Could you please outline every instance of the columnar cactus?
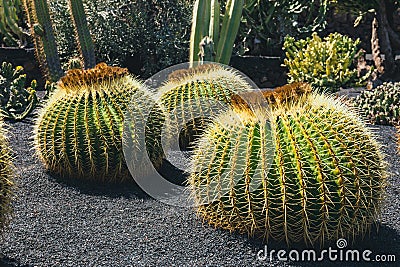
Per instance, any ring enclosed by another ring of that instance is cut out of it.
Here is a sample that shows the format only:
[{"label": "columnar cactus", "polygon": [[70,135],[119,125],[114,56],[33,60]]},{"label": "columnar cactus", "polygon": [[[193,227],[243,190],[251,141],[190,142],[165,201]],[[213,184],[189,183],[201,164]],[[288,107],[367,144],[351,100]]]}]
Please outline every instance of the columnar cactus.
[{"label": "columnar cactus", "polygon": [[35,46],[37,59],[45,75],[55,83],[64,73],[62,69],[56,43],[47,0],[24,0],[24,5]]},{"label": "columnar cactus", "polygon": [[189,57],[191,65],[196,61],[214,61],[228,65],[231,57],[235,39],[239,29],[244,4],[244,0],[227,0],[225,7],[225,12],[221,25],[220,6],[219,0],[196,0],[194,4],[192,28],[190,42],[190,52]]},{"label": "columnar cactus", "polygon": [[90,33],[82,0],[69,0],[68,2],[72,21],[74,22],[74,27],[77,41],[79,48],[80,53],[84,61],[84,67],[87,69],[92,68],[96,65],[94,44],[92,39]]},{"label": "columnar cactus", "polygon": [[[210,121],[210,117],[215,116],[230,105],[232,96],[239,92],[244,92],[253,89],[247,81],[237,73],[222,66],[214,64],[207,64],[185,70],[176,71],[169,76],[169,80],[159,89],[160,101],[160,106],[164,108],[166,113],[170,115],[171,122],[169,125],[174,130],[170,130],[175,134],[181,130],[185,133],[186,142],[193,140],[195,134],[199,134]],[[160,115],[155,114],[151,117],[156,117]]]},{"label": "columnar cactus", "polygon": [[264,107],[249,109],[242,105],[220,116],[207,130],[197,143],[192,163],[193,167],[189,182],[195,200],[198,205],[198,212],[210,225],[254,236],[261,236],[266,239],[284,240],[288,243],[303,242],[309,245],[344,238],[351,238],[365,234],[377,216],[385,182],[385,166],[379,145],[360,119],[343,103],[332,97],[311,93],[298,97],[284,98],[288,100],[277,104],[271,103],[268,108]]},{"label": "columnar cactus", "polygon": [[[134,94],[140,93],[141,84],[129,75],[127,69],[110,67],[102,62],[93,69],[86,70],[76,69],[68,71],[66,76],[61,79],[42,112],[36,124],[35,135],[36,148],[41,159],[49,170],[62,176],[92,179],[116,182],[125,180],[130,177],[124,160],[122,148],[122,139],[124,112],[132,105],[131,99]],[[140,117],[140,110],[134,109],[130,112],[137,112]]]},{"label": "columnar cactus", "polygon": [[13,171],[14,167],[12,163],[12,158],[10,154],[10,150],[8,144],[5,134],[5,130],[3,127],[3,123],[4,122],[0,121],[0,232],[2,232],[8,223],[11,210],[11,205],[10,205],[13,195],[13,189],[14,185],[13,178]]}]

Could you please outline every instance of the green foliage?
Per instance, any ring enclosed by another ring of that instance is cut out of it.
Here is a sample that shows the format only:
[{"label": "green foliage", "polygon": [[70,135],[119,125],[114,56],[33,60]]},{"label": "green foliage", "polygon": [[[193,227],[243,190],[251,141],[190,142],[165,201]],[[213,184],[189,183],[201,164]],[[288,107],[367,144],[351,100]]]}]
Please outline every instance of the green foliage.
[{"label": "green foliage", "polygon": [[[135,73],[148,76],[168,66],[187,61],[188,49],[188,43],[190,32],[190,25],[192,0],[174,0],[170,1],[158,0],[151,1],[143,0],[134,1],[128,0],[106,0],[102,1],[92,0],[85,0],[84,5],[87,19],[95,47],[95,52],[98,62],[105,62],[110,65],[126,66],[133,63],[138,64],[141,73]],[[70,58],[78,56],[78,51],[76,51],[73,26],[65,0],[50,1],[50,7],[52,11],[57,41],[63,65],[67,65]],[[130,58],[135,55],[135,59]]]},{"label": "green foliage", "polygon": [[223,114],[208,128],[197,144],[192,162],[193,169],[189,181],[193,195],[198,206],[198,212],[210,225],[254,236],[260,236],[267,240],[271,239],[284,241],[288,243],[301,242],[313,245],[343,238],[352,239],[366,234],[378,215],[385,182],[386,172],[379,145],[374,139],[366,126],[345,104],[334,98],[312,93],[286,103],[272,104],[267,108],[262,107],[251,110],[240,107]]},{"label": "green foliage", "polygon": [[35,80],[32,81],[30,87],[25,88],[26,84],[26,74],[23,74],[23,67],[18,66],[14,69],[11,63],[3,62],[1,66],[0,73],[0,105],[1,115],[7,119],[14,120],[21,120],[28,116],[32,112],[36,106],[38,102],[35,89],[37,85]]},{"label": "green foliage", "polygon": [[56,41],[54,34],[49,8],[47,0],[24,0],[24,5],[28,20],[29,25],[31,30],[31,34],[34,41],[37,60],[46,78],[54,82],[64,75],[60,62],[60,58],[58,53]]},{"label": "green foliage", "polygon": [[284,0],[278,1],[268,0],[264,1],[258,0],[245,0],[242,24],[239,31],[239,39],[243,43],[237,45],[237,49],[239,53],[244,53],[248,49],[253,47],[255,39],[259,40],[262,46],[271,48],[279,46],[283,43],[283,37],[289,35],[297,38],[315,31],[323,30],[326,25],[326,16],[329,6],[329,1],[325,0],[310,1],[304,0]]},{"label": "green foliage", "polygon": [[23,23],[20,18],[22,13],[21,9],[22,5],[21,0],[0,0],[0,41],[8,46],[16,46],[16,45],[20,46],[24,45],[25,41],[25,35],[19,24]]},{"label": "green foliage", "polygon": [[307,82],[317,89],[324,90],[328,90],[333,92],[337,91],[340,87],[358,85],[365,80],[366,77],[358,79],[358,72],[354,65],[354,61],[360,56],[361,51],[358,47],[360,42],[358,38],[355,42],[349,37],[337,33],[333,33],[323,39],[318,36],[317,33],[313,33],[312,38],[301,39],[296,41],[293,37],[285,37],[284,48],[286,52],[286,57],[284,63],[288,69],[289,82],[295,82],[302,81]]},{"label": "green foliage", "polygon": [[3,123],[4,122],[0,121],[0,232],[3,232],[5,228],[8,224],[12,207],[11,206],[11,202],[14,195],[14,166],[13,166],[11,153],[6,137],[6,131],[4,128]]},{"label": "green foliage", "polygon": [[400,83],[398,82],[396,83],[385,83],[372,90],[365,90],[356,98],[355,103],[358,108],[363,116],[370,122],[374,124],[391,125],[400,125]]},{"label": "green foliage", "polygon": [[[28,21],[31,28],[31,34],[33,37],[35,45],[37,58],[46,78],[54,82],[58,81],[64,74],[61,64],[59,53],[54,32],[53,24],[50,15],[49,6],[47,0],[25,0],[25,9],[28,16]],[[85,68],[91,68],[95,66],[95,54],[94,45],[89,30],[85,12],[82,0],[68,0],[68,11],[74,27],[76,42]]]},{"label": "green foliage", "polygon": [[[365,15],[369,12],[376,12],[380,7],[380,1],[376,0],[355,0],[351,1],[343,0],[330,0],[330,4],[334,6],[336,9],[340,11],[348,14],[349,13],[358,16],[356,20],[356,24],[358,24]],[[384,4],[392,5],[394,10],[397,10],[400,6],[400,1],[396,0],[386,0]]]},{"label": "green foliage", "polygon": [[[103,63],[90,70],[74,69],[68,71],[66,76],[61,79],[40,115],[35,128],[35,144],[39,156],[50,171],[63,177],[91,179],[101,181],[121,182],[130,178],[129,172],[126,166],[122,149],[122,137],[124,113],[130,104],[131,98],[138,90],[141,84],[129,75],[128,70],[115,67],[109,67]],[[135,110],[139,115],[141,110]]]},{"label": "green foliage", "polygon": [[82,62],[80,58],[71,58],[68,63],[68,70],[75,69],[82,69],[83,67],[83,66]]},{"label": "green foliage", "polygon": [[192,65],[194,61],[213,61],[225,64],[229,64],[233,49],[237,33],[238,32],[241,20],[244,0],[227,0],[225,11],[221,25],[220,12],[220,4],[218,0],[196,0],[193,11],[192,29],[190,43],[190,61]]}]

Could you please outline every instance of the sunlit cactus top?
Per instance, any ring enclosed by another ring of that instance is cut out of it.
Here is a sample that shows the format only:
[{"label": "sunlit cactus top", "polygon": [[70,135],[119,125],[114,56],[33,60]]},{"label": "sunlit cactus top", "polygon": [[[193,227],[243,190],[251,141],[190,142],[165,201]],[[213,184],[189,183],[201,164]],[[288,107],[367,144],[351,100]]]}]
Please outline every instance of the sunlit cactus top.
[{"label": "sunlit cactus top", "polygon": [[140,96],[145,93],[140,90],[142,84],[133,78],[126,69],[115,67],[110,67],[102,63],[90,70],[77,69],[69,70],[66,75],[58,82],[57,87],[44,108],[38,119],[35,131],[35,142],[39,156],[50,171],[63,176],[105,181],[119,182],[131,178],[123,156],[122,145],[123,122],[125,113],[130,106],[134,117],[141,112],[131,101],[134,95]]},{"label": "sunlit cactus top", "polygon": [[277,107],[279,104],[283,104],[291,101],[295,101],[301,97],[301,96],[306,95],[312,92],[312,87],[308,83],[300,82],[293,83],[278,87],[273,90],[268,90],[254,91],[237,94],[232,96],[232,105],[235,109],[240,110],[246,110],[250,109],[250,105],[257,105],[262,101],[269,105]]},{"label": "sunlit cactus top", "polygon": [[104,63],[100,63],[94,68],[86,70],[80,69],[73,69],[69,70],[65,76],[60,79],[58,86],[68,91],[74,88],[78,88],[81,90],[89,87],[93,89],[97,87],[92,87],[93,85],[98,84],[105,82],[105,83],[114,81],[116,79],[129,75],[129,71],[125,68],[115,67],[109,66]]}]

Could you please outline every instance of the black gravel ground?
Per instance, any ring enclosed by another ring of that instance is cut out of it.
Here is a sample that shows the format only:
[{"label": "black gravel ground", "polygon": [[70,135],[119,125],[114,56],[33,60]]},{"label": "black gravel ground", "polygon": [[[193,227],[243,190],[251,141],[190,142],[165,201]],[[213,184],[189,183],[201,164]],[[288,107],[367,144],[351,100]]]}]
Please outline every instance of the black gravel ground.
[{"label": "black gravel ground", "polygon": [[[17,180],[19,188],[14,206],[15,214],[9,229],[6,233],[0,248],[3,266],[315,266],[315,263],[283,263],[274,258],[271,262],[257,260],[257,252],[265,247],[261,241],[220,230],[202,224],[191,208],[180,208],[168,206],[148,197],[132,185],[117,186],[69,183],[60,181],[46,173],[33,152],[31,137],[32,124],[26,123],[8,124],[11,135],[10,141],[15,154],[15,162],[19,176]],[[400,175],[399,171],[400,159],[396,154],[394,127],[376,127],[390,166],[391,175],[388,180],[387,196],[381,220],[378,224],[379,232],[374,228],[369,236],[352,244],[347,248],[358,249],[370,249],[375,254],[394,254],[397,258],[397,266],[400,266]],[[269,244],[268,250],[286,248],[285,244]],[[355,263],[338,262],[339,266],[351,266]],[[337,266],[326,260],[323,265]],[[375,262],[366,266],[384,266]],[[395,262],[389,266],[396,266]]]}]

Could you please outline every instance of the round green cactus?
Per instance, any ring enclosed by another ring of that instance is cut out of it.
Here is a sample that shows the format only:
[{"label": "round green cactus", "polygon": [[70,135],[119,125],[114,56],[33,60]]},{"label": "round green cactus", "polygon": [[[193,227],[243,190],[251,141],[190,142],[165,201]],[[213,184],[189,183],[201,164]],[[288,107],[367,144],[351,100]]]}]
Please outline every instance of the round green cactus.
[{"label": "round green cactus", "polygon": [[3,127],[3,123],[4,122],[0,121],[0,233],[8,225],[11,208],[11,202],[13,195],[13,190],[14,184],[13,173],[14,167],[12,163],[12,159],[9,148],[7,140],[5,134],[5,130]]},{"label": "round green cactus", "polygon": [[397,145],[397,150],[400,155],[400,126],[396,126],[396,131],[397,129],[396,133]]},{"label": "round green cactus", "polygon": [[391,125],[400,125],[400,82],[396,82],[394,83],[385,83],[372,90],[365,90],[354,100],[355,104],[368,121],[374,124]]},{"label": "round green cactus", "polygon": [[322,243],[340,238],[353,238],[358,235],[364,235],[377,216],[384,188],[386,171],[379,145],[361,120],[341,101],[331,97],[314,93],[305,93],[297,99],[284,97],[287,101],[272,101],[268,108],[264,107],[249,109],[242,105],[220,116],[206,131],[197,143],[192,164],[193,168],[189,182],[199,213],[209,224],[222,228],[268,239],[283,240],[288,243],[301,242],[308,244]]},{"label": "round green cactus", "polygon": [[135,94],[146,94],[140,90],[141,84],[129,75],[127,69],[107,66],[103,63],[90,70],[75,69],[68,71],[67,75],[60,80],[55,91],[41,113],[37,121],[35,131],[35,143],[39,156],[49,170],[62,176],[117,182],[131,178],[124,159],[122,144],[124,113],[128,111],[139,116],[141,111],[130,101]]},{"label": "round green cactus", "polygon": [[211,120],[209,118],[217,115],[223,110],[228,108],[231,102],[231,97],[239,92],[243,92],[254,89],[238,72],[229,69],[221,65],[213,64],[207,64],[192,68],[173,72],[169,77],[167,82],[158,89],[160,106],[164,108],[165,113],[169,115],[169,131],[175,134],[180,131],[183,133],[183,137],[180,141],[182,146],[186,146],[192,142],[195,136],[201,133]]}]

